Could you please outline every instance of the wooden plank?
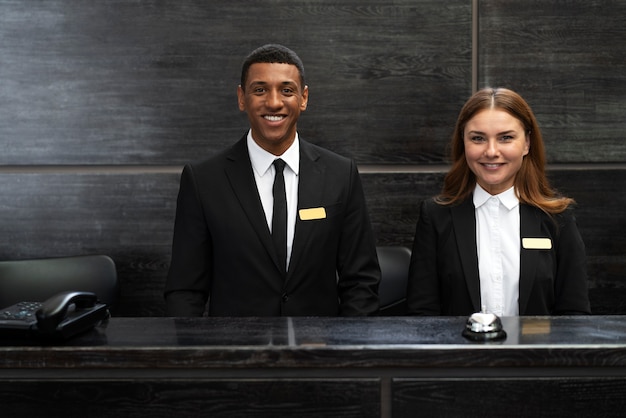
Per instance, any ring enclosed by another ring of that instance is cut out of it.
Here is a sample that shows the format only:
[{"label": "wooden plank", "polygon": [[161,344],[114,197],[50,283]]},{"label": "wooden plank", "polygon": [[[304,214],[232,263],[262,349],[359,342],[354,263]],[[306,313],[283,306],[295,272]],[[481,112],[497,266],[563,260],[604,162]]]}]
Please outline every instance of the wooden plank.
[{"label": "wooden plank", "polygon": [[0,398],[5,414],[54,417],[79,417],[144,416],[168,418],[174,416],[247,417],[270,418],[281,417],[316,418],[321,417],[354,418],[380,417],[380,385],[377,379],[239,379],[208,380],[204,379],[178,379],[171,381],[148,380],[140,378],[125,380],[108,379],[104,381],[86,379],[41,382],[0,382]]},{"label": "wooden plank", "polygon": [[[555,169],[548,172],[552,185],[566,195],[572,197],[577,201],[576,212],[578,226],[586,246],[592,312],[596,314],[618,314],[626,312],[626,237],[623,233],[626,228],[626,222],[623,215],[626,204],[626,195],[615,191],[626,189],[626,173],[621,169]],[[411,248],[414,237],[415,226],[419,213],[419,205],[422,200],[436,194],[440,188],[443,180],[443,174],[414,173],[412,174],[365,174],[363,178],[374,230],[379,244],[384,245],[404,245]]]},{"label": "wooden plank", "polygon": [[162,313],[162,287],[168,266],[179,174],[84,174],[64,173],[24,174],[17,173],[0,175],[0,193],[3,197],[0,207],[0,229],[4,233],[0,246],[0,257],[4,260],[101,253],[111,256],[117,264],[121,286],[121,299],[113,312],[128,315],[149,315]]},{"label": "wooden plank", "polygon": [[622,170],[568,170],[549,172],[554,186],[566,195],[574,198],[577,202],[576,212],[577,222],[587,250],[587,269],[590,281],[590,298],[593,314],[617,314],[626,312],[626,237],[623,233],[626,229],[626,221],[624,217],[624,208],[626,204],[626,195],[620,191],[626,189],[626,171]]},{"label": "wooden plank", "polygon": [[[529,379],[495,378],[473,379],[394,379],[392,384],[393,396],[393,416],[399,418],[421,416],[453,416],[474,417],[531,416],[554,417],[572,416],[581,417],[621,417],[626,403],[623,394],[626,389],[626,382],[620,378],[546,378]],[[601,391],[601,400],[595,397]]]},{"label": "wooden plank", "polygon": [[626,29],[622,23],[626,10],[626,3],[612,0],[587,1],[575,0],[552,2],[533,0],[518,2],[503,0],[481,0],[479,10],[479,86],[504,86],[516,90],[528,100],[541,124],[550,162],[626,162],[626,142],[622,139],[626,128],[626,59],[626,42]]},{"label": "wooden plank", "polygon": [[[121,299],[114,313],[126,316],[163,315],[162,290],[169,262],[179,173],[59,173],[50,174],[13,173],[0,175],[0,229],[4,236],[0,243],[0,258],[6,260],[97,253],[109,254],[116,262],[121,283]],[[611,192],[626,189],[626,177],[623,170],[566,170],[549,172],[555,186],[578,201],[576,213],[579,227],[586,245],[593,309],[595,313],[613,314],[626,312],[626,239],[622,233],[624,229],[623,208],[626,204],[624,194]],[[443,177],[443,173],[378,173],[362,175],[372,223],[378,245],[404,245],[411,248],[421,200],[438,193]]]},{"label": "wooden plank", "polygon": [[470,92],[471,28],[470,3],[464,0],[449,0],[443,8],[439,0],[401,0],[386,4],[370,0],[343,0],[339,3],[324,0],[255,2],[243,6],[236,2],[219,0],[208,2],[169,0],[159,2],[114,0],[93,3],[59,0],[32,3],[12,0],[0,0],[0,44],[2,91],[0,106],[0,137],[4,140],[0,164],[180,164],[215,152],[240,138],[249,125],[237,107],[236,96],[242,61],[251,50],[267,42],[282,42],[300,54],[305,64],[310,92],[310,104],[299,125],[304,138],[356,159],[360,162],[439,162],[460,104]]}]

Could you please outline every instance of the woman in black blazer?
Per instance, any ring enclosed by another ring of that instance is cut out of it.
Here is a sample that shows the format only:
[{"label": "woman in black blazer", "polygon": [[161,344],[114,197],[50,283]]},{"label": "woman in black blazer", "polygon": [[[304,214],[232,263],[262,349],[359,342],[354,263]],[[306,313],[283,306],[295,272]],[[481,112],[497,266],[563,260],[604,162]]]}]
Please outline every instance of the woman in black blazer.
[{"label": "woman in black blazer", "polygon": [[414,240],[407,292],[409,313],[419,315],[467,315],[481,310],[503,316],[532,315],[589,314],[585,248],[572,212],[573,199],[560,195],[550,186],[545,174],[545,151],[541,133],[534,115],[528,104],[515,92],[502,88],[486,88],[477,92],[466,102],[459,115],[451,143],[452,165],[444,180],[442,191],[439,195],[422,203]]}]

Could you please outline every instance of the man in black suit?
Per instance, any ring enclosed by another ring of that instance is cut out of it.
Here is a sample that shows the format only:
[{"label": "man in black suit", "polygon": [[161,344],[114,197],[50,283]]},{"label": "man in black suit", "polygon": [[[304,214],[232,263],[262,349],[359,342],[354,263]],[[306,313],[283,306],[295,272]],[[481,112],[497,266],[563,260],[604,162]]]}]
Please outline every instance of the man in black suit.
[{"label": "man in black suit", "polygon": [[[184,166],[180,182],[170,268],[165,289],[168,316],[199,316],[205,313],[214,316],[306,316],[367,315],[378,311],[378,287],[380,273],[374,241],[359,174],[354,162],[299,138],[296,125],[299,115],[307,108],[308,94],[302,62],[294,52],[280,45],[261,46],[244,60],[238,94],[239,109],[247,113],[251,129],[236,144],[208,160]],[[282,201],[282,207],[274,207]]]}]

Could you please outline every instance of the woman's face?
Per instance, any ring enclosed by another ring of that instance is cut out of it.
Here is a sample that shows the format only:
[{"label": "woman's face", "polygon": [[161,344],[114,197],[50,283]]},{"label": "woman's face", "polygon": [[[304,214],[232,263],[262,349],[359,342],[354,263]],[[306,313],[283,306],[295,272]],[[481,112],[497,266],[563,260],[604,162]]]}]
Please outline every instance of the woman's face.
[{"label": "woman's face", "polygon": [[476,175],[478,184],[490,194],[495,195],[505,191],[512,187],[517,173],[521,167],[524,156],[528,154],[530,145],[528,137],[520,120],[505,111],[493,108],[480,111],[473,116],[467,123],[464,130],[464,146],[466,160],[471,171]]}]

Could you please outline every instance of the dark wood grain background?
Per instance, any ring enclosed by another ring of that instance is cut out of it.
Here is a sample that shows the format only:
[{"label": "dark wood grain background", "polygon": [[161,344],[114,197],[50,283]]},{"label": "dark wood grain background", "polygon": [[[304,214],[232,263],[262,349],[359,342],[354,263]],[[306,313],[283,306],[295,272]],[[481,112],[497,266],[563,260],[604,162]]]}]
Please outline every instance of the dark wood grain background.
[{"label": "dark wood grain background", "polygon": [[522,2],[507,0],[481,0],[479,11],[479,79],[481,85],[505,85],[522,93],[532,107],[542,128],[548,155],[551,163],[626,163],[626,143],[624,139],[626,128],[626,42],[626,27],[621,23],[626,13],[626,2],[618,0],[584,1],[571,0],[555,1],[530,0]]},{"label": "dark wood grain background", "polygon": [[44,1],[0,0],[0,260],[101,253],[109,254],[117,263],[122,295],[113,313],[119,316],[157,316],[163,314],[162,288],[168,266],[179,174],[185,162],[205,157],[235,142],[247,129],[246,117],[238,111],[235,94],[244,55],[263,43],[280,42],[296,50],[304,61],[310,93],[309,107],[298,124],[302,137],[356,160],[360,167],[378,244],[411,246],[420,201],[438,192],[445,171],[446,146],[460,107],[472,91],[472,85],[502,85],[516,89],[531,103],[544,131],[553,184],[578,201],[578,223],[587,246],[592,306],[595,313],[626,313],[626,246],[624,213],[626,177],[626,52],[623,2],[570,0],[555,2],[400,0],[385,3],[367,0],[250,2],[174,0],[105,1],[53,0]]},{"label": "dark wood grain background", "polygon": [[181,164],[200,155],[207,156],[238,139],[247,127],[245,116],[238,111],[236,96],[242,61],[251,50],[267,42],[280,42],[297,51],[304,61],[310,93],[310,105],[299,126],[303,136],[363,163],[419,162],[442,161],[442,147],[458,107],[470,92],[471,8],[467,1],[451,1],[444,8],[436,1],[402,1],[390,3],[357,0],[337,1],[265,1],[244,5],[230,1],[142,1],[110,0],[86,4],[80,1],[54,0],[38,3],[2,0],[0,21],[3,92],[0,132],[5,142],[0,164]]}]

